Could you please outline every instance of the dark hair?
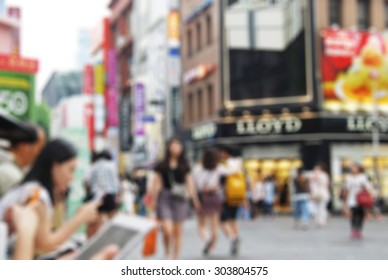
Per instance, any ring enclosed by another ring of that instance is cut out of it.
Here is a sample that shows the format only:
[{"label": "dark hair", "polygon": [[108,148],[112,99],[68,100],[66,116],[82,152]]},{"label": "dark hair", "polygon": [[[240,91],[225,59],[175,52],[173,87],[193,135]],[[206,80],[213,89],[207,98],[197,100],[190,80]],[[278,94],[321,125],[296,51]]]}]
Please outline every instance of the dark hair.
[{"label": "dark hair", "polygon": [[161,170],[169,169],[170,164],[171,156],[170,148],[173,142],[179,142],[182,146],[182,151],[178,158],[178,168],[182,173],[186,173],[190,172],[190,167],[186,154],[186,149],[181,139],[175,137],[170,139],[167,143],[166,148],[164,159],[159,163],[156,169],[159,170],[163,169]]},{"label": "dark hair", "polygon": [[51,171],[54,163],[63,163],[67,161],[76,157],[77,153],[73,145],[66,141],[61,139],[56,139],[48,142],[42,150],[36,161],[31,169],[23,179],[22,183],[24,183],[32,181],[36,181],[42,185],[48,192],[54,204],[54,184]]},{"label": "dark hair", "polygon": [[15,137],[10,139],[11,148],[15,149],[18,145],[23,144],[33,144],[37,142],[38,140],[38,134],[40,127],[31,123],[27,122],[21,122],[20,125],[20,133],[24,133],[24,137]]},{"label": "dark hair", "polygon": [[217,150],[215,149],[207,149],[204,154],[203,157],[202,161],[203,167],[207,170],[214,170],[218,166],[219,160],[219,154]]},{"label": "dark hair", "polygon": [[327,166],[324,162],[320,162],[316,164],[316,166],[321,168],[323,171],[328,172],[328,170]]},{"label": "dark hair", "polygon": [[112,154],[107,150],[104,150],[102,151],[96,155],[95,160],[97,161],[101,159],[110,160],[114,159],[113,158]]}]

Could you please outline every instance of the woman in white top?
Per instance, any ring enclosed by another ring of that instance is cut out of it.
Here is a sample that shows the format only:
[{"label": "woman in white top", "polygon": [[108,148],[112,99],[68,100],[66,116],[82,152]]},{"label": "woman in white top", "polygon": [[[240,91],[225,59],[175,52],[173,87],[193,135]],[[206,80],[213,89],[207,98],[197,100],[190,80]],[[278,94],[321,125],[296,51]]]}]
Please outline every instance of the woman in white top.
[{"label": "woman in white top", "polygon": [[[212,249],[213,249],[217,240],[219,228],[219,222],[222,204],[221,189],[220,183],[221,177],[221,173],[218,168],[219,160],[219,155],[217,150],[213,149],[210,149],[205,151],[203,158],[202,163],[195,166],[193,173],[193,177],[201,202],[201,209],[198,216],[198,227],[201,238],[206,242],[202,253],[207,256]],[[206,225],[206,221],[210,222],[211,228],[211,233],[209,237]]]},{"label": "woman in white top", "polygon": [[360,205],[358,205],[357,199],[357,195],[365,188],[373,197],[374,193],[374,190],[372,185],[363,170],[361,166],[355,164],[351,168],[351,173],[346,177],[345,186],[346,193],[345,206],[344,212],[346,216],[351,216],[351,228],[352,230],[351,237],[355,239],[359,239],[363,236],[361,234],[363,226],[365,216],[365,212],[364,208]]},{"label": "woman in white top", "polygon": [[98,214],[97,209],[100,202],[91,202],[81,207],[74,218],[56,230],[52,232],[52,221],[53,207],[63,199],[63,194],[67,192],[69,183],[72,181],[76,165],[76,152],[73,146],[66,141],[58,139],[47,143],[35,163],[22,182],[20,186],[16,187],[7,193],[0,201],[0,218],[8,222],[12,228],[11,219],[12,215],[11,210],[14,205],[27,205],[36,204],[37,213],[39,221],[39,226],[37,230],[34,249],[34,254],[47,253],[56,249],[65,242],[84,224],[96,219]]},{"label": "woman in white top", "polygon": [[328,173],[327,173],[325,164],[321,163],[316,165],[310,177],[310,189],[314,207],[315,215],[315,221],[318,226],[321,227],[325,226],[327,222],[328,213],[327,208],[328,203],[330,199],[330,179]]}]

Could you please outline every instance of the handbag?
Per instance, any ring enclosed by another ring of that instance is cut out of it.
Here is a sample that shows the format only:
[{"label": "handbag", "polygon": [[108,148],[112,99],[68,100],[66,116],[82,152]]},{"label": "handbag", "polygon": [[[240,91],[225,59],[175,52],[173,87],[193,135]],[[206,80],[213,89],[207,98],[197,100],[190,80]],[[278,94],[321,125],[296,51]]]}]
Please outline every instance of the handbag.
[{"label": "handbag", "polygon": [[168,173],[171,186],[171,189],[170,189],[172,196],[178,198],[183,199],[187,199],[188,195],[187,194],[186,188],[184,184],[178,183],[175,180],[173,175],[172,176],[171,172]]},{"label": "handbag", "polygon": [[358,205],[362,207],[372,207],[374,204],[374,200],[373,198],[366,188],[362,188],[364,189],[358,193],[356,197]]}]

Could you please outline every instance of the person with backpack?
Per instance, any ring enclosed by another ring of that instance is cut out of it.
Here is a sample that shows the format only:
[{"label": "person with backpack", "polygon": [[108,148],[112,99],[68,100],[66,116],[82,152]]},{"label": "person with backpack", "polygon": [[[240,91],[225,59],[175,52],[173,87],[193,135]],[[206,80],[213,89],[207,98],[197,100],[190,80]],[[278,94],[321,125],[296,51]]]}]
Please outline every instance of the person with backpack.
[{"label": "person with backpack", "polygon": [[236,156],[237,152],[232,148],[223,146],[219,148],[220,152],[221,163],[219,169],[223,176],[221,180],[224,196],[224,200],[220,219],[222,228],[225,234],[231,242],[231,254],[234,256],[238,255],[241,241],[239,234],[239,228],[237,218],[239,208],[247,203],[247,188],[245,176],[243,172],[243,167],[242,160]]},{"label": "person with backpack", "polygon": [[309,214],[308,206],[310,189],[308,179],[304,176],[302,167],[297,170],[296,176],[293,180],[293,190],[294,212],[295,228],[297,229],[301,228],[306,230],[308,226]]}]

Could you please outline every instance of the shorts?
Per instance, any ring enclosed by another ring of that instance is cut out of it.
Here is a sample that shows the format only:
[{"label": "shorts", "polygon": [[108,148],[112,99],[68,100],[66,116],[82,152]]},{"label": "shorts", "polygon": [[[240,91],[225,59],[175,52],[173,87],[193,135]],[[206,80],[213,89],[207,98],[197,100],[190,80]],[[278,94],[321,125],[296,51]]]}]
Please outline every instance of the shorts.
[{"label": "shorts", "polygon": [[240,207],[236,206],[230,206],[225,203],[224,203],[222,207],[222,210],[220,218],[221,222],[224,222],[237,220],[238,208]]},{"label": "shorts", "polygon": [[162,221],[169,220],[178,223],[182,222],[189,217],[190,205],[188,201],[184,199],[178,198],[173,196],[169,190],[164,189],[160,193],[157,206],[157,218]]}]

